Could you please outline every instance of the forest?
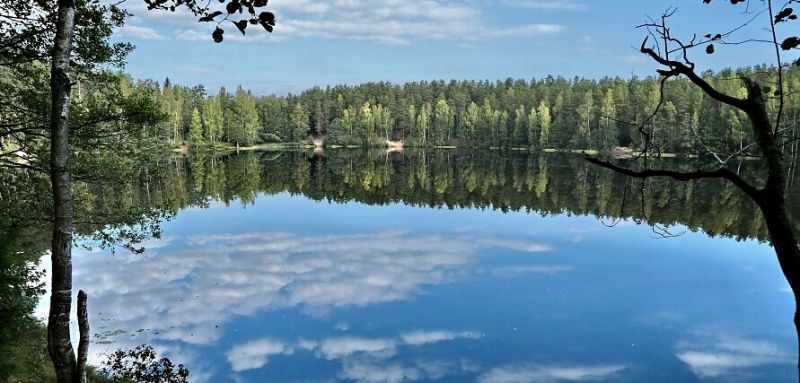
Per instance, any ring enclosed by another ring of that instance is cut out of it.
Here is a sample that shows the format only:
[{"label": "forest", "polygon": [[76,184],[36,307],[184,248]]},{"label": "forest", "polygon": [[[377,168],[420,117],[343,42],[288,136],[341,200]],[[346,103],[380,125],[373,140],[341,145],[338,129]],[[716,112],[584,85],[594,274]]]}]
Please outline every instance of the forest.
[{"label": "forest", "polygon": [[[122,2],[60,0],[56,2],[0,0],[0,194],[0,380],[80,382],[95,374],[91,381],[162,381],[95,371],[98,365],[86,367],[91,335],[85,286],[73,286],[73,247],[141,254],[148,239],[161,238],[161,225],[183,210],[238,203],[247,208],[263,197],[286,194],[334,204],[407,205],[437,209],[480,209],[543,215],[592,216],[608,226],[630,222],[650,225],[656,236],[681,236],[672,230],[701,231],[711,236],[771,242],[795,298],[800,290],[800,256],[795,223],[800,210],[793,181],[800,140],[798,136],[800,65],[787,65],[780,52],[800,48],[799,37],[778,38],[777,25],[798,19],[788,0],[779,8],[768,1],[758,15],[768,16],[776,57],[758,57],[746,67],[701,72],[688,57],[687,50],[701,47],[707,55],[726,44],[729,33],[708,34],[683,46],[664,21],[645,25],[648,34],[638,51],[662,68],[649,76],[574,78],[554,77],[496,80],[428,80],[398,84],[378,81],[344,85],[335,76],[297,94],[259,95],[246,89],[253,84],[215,90],[150,79],[137,79],[124,73],[124,64],[134,45],[111,38],[131,15]],[[264,10],[267,0],[220,0],[216,2],[145,0],[147,11],[176,11],[213,27],[208,42],[236,41],[250,24],[271,33],[277,16]],[[46,290],[50,292],[46,330],[34,311]],[[49,286],[38,264],[49,253]],[[179,365],[175,381],[184,381],[189,372]],[[683,58],[666,47],[678,42]],[[78,338],[70,324],[77,312]],[[548,152],[585,152],[582,156]],[[127,352],[148,352],[145,345]],[[434,78],[425,73],[408,78]],[[800,335],[800,319],[794,321]]]},{"label": "forest", "polygon": [[[167,117],[159,128],[161,142],[176,146],[222,144],[249,146],[265,143],[293,144],[313,139],[316,145],[363,147],[398,146],[442,146],[509,149],[610,150],[616,147],[637,147],[642,143],[636,128],[655,111],[660,99],[660,81],[654,77],[612,78],[595,79],[550,77],[530,80],[510,79],[503,81],[421,81],[400,85],[384,82],[311,88],[299,94],[257,96],[239,86],[233,93],[224,88],[209,96],[203,86],[186,87],[171,82],[135,81],[123,76],[126,87],[150,95]],[[703,154],[711,150],[721,153],[740,151],[751,143],[747,116],[703,96],[702,91],[686,79],[678,78],[666,82],[663,105],[650,125],[653,132],[652,142],[666,153]],[[763,83],[771,83],[777,72],[774,67],[761,66],[702,73],[707,82],[729,94],[745,95],[746,89],[737,77],[741,74],[764,79]],[[794,90],[800,88],[800,68],[793,67],[784,73],[786,100],[785,119],[792,128],[786,134],[793,137],[800,110]],[[777,95],[772,90],[769,108],[778,109]]]}]

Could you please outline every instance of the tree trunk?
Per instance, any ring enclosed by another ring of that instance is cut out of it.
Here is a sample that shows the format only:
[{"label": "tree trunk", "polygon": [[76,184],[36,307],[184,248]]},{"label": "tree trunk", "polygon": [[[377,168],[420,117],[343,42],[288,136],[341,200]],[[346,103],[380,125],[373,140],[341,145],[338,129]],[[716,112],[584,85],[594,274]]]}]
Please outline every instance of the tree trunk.
[{"label": "tree trunk", "polygon": [[[785,192],[786,176],[782,148],[773,132],[772,125],[767,113],[760,87],[757,83],[748,81],[749,99],[749,110],[746,111],[751,121],[755,137],[763,153],[767,170],[767,180],[756,201],[762,211],[769,233],[772,245],[775,250],[780,266],[795,296],[795,313],[794,320],[795,328],[800,339],[800,304],[797,297],[800,292],[800,249],[795,231],[786,208]],[[800,343],[797,348],[800,352]],[[797,367],[800,368],[800,360]]]},{"label": "tree trunk", "polygon": [[48,351],[54,366],[59,383],[78,381],[77,362],[71,341],[69,324],[71,307],[72,279],[71,247],[72,243],[72,220],[73,208],[70,185],[69,118],[69,104],[71,88],[70,69],[70,58],[74,33],[75,5],[73,0],[58,0],[58,15],[51,67],[51,89],[52,105],[50,126],[51,146],[50,171],[54,208],[51,258],[52,270],[51,298],[48,322]]},{"label": "tree trunk", "polygon": [[[783,189],[776,193],[764,193],[761,208],[768,228],[771,241],[776,253],[780,266],[794,294],[795,303],[794,326],[800,340],[800,301],[798,301],[798,293],[800,293],[800,251],[795,233],[788,216],[783,195]],[[797,350],[800,352],[800,342]],[[800,369],[800,359],[797,367]]]},{"label": "tree trunk", "polygon": [[82,289],[78,292],[77,315],[79,330],[79,340],[77,364],[77,377],[76,381],[79,383],[86,383],[86,374],[88,350],[90,338],[90,332],[88,320],[87,295]]}]

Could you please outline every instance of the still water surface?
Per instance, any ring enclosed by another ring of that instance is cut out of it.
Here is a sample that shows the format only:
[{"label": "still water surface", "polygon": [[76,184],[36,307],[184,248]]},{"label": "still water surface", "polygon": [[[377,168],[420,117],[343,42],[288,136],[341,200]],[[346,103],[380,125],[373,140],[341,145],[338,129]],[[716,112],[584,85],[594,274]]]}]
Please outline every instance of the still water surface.
[{"label": "still water surface", "polygon": [[[637,219],[642,207],[631,202],[618,225],[609,228],[622,200],[638,193],[624,190],[626,180],[584,165],[578,158],[464,160],[464,156],[362,155],[329,154],[324,158],[295,153],[261,155],[250,154],[224,159],[184,158],[175,170],[183,191],[205,197],[205,203],[184,205],[173,221],[164,222],[162,239],[148,241],[144,255],[75,249],[74,285],[89,292],[94,361],[106,352],[147,343],[177,363],[185,363],[194,382],[392,382],[415,381],[468,382],[645,381],[797,381],[797,338],[792,324],[793,299],[770,246],[758,241],[759,229],[744,233],[738,226],[759,226],[746,219],[750,211],[733,214],[748,222],[709,216],[705,222],[689,215],[693,207],[656,196],[647,207],[653,216],[674,210],[660,222],[686,222],[694,231],[680,225],[669,230],[684,235],[665,239]],[[211,186],[213,172],[227,175],[222,193]],[[481,193],[482,183],[500,173],[510,175]],[[500,196],[485,196],[493,190],[508,190],[522,202]],[[257,178],[249,191],[230,183]],[[699,184],[693,194],[710,192],[711,184]],[[712,231],[738,238],[710,237],[701,230]],[[422,176],[416,169],[422,160],[430,173]],[[536,206],[527,199],[538,194],[542,202]]]}]

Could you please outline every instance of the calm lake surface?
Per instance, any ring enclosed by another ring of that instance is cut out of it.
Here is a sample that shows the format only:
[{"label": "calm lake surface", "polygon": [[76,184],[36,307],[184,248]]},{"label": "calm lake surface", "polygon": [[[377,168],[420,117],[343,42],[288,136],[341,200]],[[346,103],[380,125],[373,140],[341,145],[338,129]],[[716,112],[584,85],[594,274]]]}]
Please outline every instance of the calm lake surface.
[{"label": "calm lake surface", "polygon": [[[163,223],[163,237],[147,241],[145,254],[76,249],[74,260],[74,287],[88,291],[93,339],[90,362],[113,350],[147,343],[174,362],[186,364],[194,382],[391,382],[414,381],[474,382],[641,381],[797,381],[797,334],[792,322],[794,300],[771,248],[763,241],[765,230],[754,207],[727,184],[710,182],[690,184],[651,181],[642,192],[640,183],[588,165],[578,156],[438,152],[374,153],[341,150],[324,153],[275,152],[176,158],[166,179],[137,189],[132,201],[169,203],[178,213],[174,219]],[[38,311],[46,313],[48,300],[43,298]],[[673,236],[662,237],[664,224]]]}]

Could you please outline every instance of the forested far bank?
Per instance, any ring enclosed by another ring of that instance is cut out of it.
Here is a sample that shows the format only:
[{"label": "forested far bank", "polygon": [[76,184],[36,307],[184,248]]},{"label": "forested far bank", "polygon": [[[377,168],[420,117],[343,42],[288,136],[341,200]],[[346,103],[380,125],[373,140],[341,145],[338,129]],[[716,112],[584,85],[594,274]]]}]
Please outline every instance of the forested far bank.
[{"label": "forested far bank", "polygon": [[[311,88],[297,95],[279,96],[256,96],[241,87],[232,92],[224,88],[212,93],[201,85],[190,87],[174,84],[167,79],[162,83],[124,79],[134,88],[151,92],[167,117],[160,130],[162,141],[175,145],[217,145],[250,146],[262,143],[296,143],[313,139],[316,145],[367,146],[456,146],[461,147],[590,150],[609,150],[615,147],[636,147],[640,138],[636,126],[652,115],[660,102],[660,81],[654,77],[612,78],[595,79],[548,77],[534,80],[413,82],[400,85],[384,82]],[[746,116],[707,97],[685,79],[672,79],[665,84],[664,100],[650,125],[654,141],[664,152],[702,154],[711,149],[721,153],[738,151],[751,143],[751,133]],[[775,67],[760,66],[703,73],[706,80],[724,93],[744,96],[747,91],[738,74],[759,78],[764,83],[775,82]],[[786,99],[785,118],[791,127],[785,136],[793,136],[800,109],[795,90],[800,88],[800,68],[792,67],[784,75]],[[770,108],[777,110],[779,103],[777,98],[768,100]]]}]

